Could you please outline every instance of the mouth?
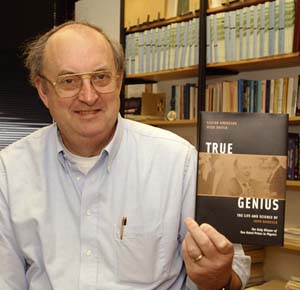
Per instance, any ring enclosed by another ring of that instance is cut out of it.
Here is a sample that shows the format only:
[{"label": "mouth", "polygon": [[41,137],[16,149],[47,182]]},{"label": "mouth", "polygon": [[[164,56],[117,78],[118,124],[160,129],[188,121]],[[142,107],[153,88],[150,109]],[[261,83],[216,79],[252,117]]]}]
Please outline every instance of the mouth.
[{"label": "mouth", "polygon": [[75,111],[75,113],[81,116],[94,115],[101,111],[100,109],[95,109],[91,110],[81,110]]}]

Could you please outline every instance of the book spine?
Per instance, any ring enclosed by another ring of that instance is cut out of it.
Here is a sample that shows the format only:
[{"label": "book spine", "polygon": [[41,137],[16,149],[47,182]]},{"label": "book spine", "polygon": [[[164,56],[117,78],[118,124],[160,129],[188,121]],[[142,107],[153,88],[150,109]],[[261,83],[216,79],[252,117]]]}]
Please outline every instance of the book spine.
[{"label": "book spine", "polygon": [[224,15],[224,33],[225,37],[224,41],[225,45],[225,61],[229,61],[231,60],[229,56],[231,54],[229,53],[230,47],[230,21],[229,16],[230,18],[230,12],[225,12]]},{"label": "book spine", "polygon": [[284,53],[285,33],[285,26],[284,28],[285,20],[285,0],[279,0],[279,13],[278,36],[278,54],[282,54]]},{"label": "book spine", "polygon": [[230,50],[228,51],[232,52],[230,54],[230,59],[231,61],[235,61],[236,59],[236,40],[237,36],[236,29],[236,13],[235,11],[231,11],[230,14]]},{"label": "book spine", "polygon": [[255,5],[253,7],[253,49],[252,56],[253,58],[257,58],[258,54],[257,52],[258,48],[257,49],[258,45],[258,7],[259,6]]},{"label": "book spine", "polygon": [[141,32],[139,33],[138,34],[138,73],[143,73],[144,71],[144,34],[145,33]]},{"label": "book spine", "polygon": [[187,54],[188,38],[189,22],[185,21],[187,22],[183,22],[182,33],[183,33],[182,42],[182,47],[180,61],[180,67],[185,67],[186,65]]},{"label": "book spine", "polygon": [[213,30],[214,42],[213,40],[214,45],[213,50],[214,48],[214,62],[218,62],[218,45],[219,45],[218,41],[218,37],[217,20],[217,14],[213,14]]},{"label": "book spine", "polygon": [[239,58],[241,61],[244,57],[243,50],[244,52],[244,31],[245,33],[244,26],[244,9],[240,9],[239,12],[240,25],[239,26]]},{"label": "book spine", "polygon": [[211,15],[208,15],[206,18],[206,57],[207,63],[211,63],[212,61],[212,56],[211,49],[212,51],[211,40]]},{"label": "book spine", "polygon": [[274,55],[275,51],[275,1],[272,1],[270,2],[269,3],[269,40],[268,44],[269,48],[268,55],[270,56]]},{"label": "book spine", "polygon": [[299,46],[300,40],[300,0],[296,0],[295,3],[295,7],[294,26],[293,43],[293,52],[296,52],[300,50],[300,44]]},{"label": "book spine", "polygon": [[199,62],[199,44],[198,46],[199,40],[198,42],[199,38],[199,28],[200,22],[199,18],[195,18],[195,34],[194,51],[194,62],[193,62],[196,66]]},{"label": "book spine", "polygon": [[155,70],[158,71],[162,70],[161,69],[161,59],[162,43],[162,29],[160,28],[156,28],[156,60],[156,66]]},{"label": "book spine", "polygon": [[259,57],[263,57],[264,55],[264,51],[265,35],[266,31],[265,26],[265,3],[261,3],[260,5],[259,3],[259,23],[260,21],[259,30]]},{"label": "book spine", "polygon": [[245,50],[246,48],[245,58],[248,59],[250,58],[250,44],[251,26],[251,9],[250,7],[246,7],[246,37]]}]

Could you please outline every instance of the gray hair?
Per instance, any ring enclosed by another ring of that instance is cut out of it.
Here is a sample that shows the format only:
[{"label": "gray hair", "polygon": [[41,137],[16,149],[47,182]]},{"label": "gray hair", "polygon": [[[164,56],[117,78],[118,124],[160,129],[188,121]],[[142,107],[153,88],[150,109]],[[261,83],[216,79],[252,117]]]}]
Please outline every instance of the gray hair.
[{"label": "gray hair", "polygon": [[90,23],[82,21],[75,21],[71,20],[73,21],[68,21],[60,25],[53,28],[44,34],[40,35],[24,44],[24,50],[23,54],[25,67],[29,70],[29,76],[31,84],[34,85],[36,77],[42,73],[43,69],[44,52],[48,39],[54,34],[58,31],[65,27],[75,25],[81,25],[95,30],[101,34],[108,42],[112,49],[114,60],[115,68],[117,73],[123,73],[125,69],[125,65],[124,52],[121,44],[111,39],[104,33],[102,29]]}]

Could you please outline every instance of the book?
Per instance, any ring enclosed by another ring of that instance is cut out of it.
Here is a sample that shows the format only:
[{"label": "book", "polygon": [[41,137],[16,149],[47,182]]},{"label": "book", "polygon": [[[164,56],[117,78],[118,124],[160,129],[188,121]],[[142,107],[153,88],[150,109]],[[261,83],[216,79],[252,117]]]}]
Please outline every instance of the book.
[{"label": "book", "polygon": [[296,0],[295,3],[295,7],[294,24],[293,41],[293,52],[295,52],[299,51],[300,47],[299,42],[300,44],[300,0]]},{"label": "book", "polygon": [[199,155],[197,189],[196,210],[196,220],[200,223],[209,223],[227,237],[230,241],[244,244],[283,245],[284,226],[285,192],[287,165],[288,114],[254,113],[200,112],[199,120],[200,124],[198,148]]},{"label": "book", "polygon": [[166,19],[173,18],[171,17],[176,17],[177,15],[178,0],[166,0],[166,7],[165,12],[166,10],[166,16],[165,14]]},{"label": "book", "polygon": [[286,281],[280,280],[272,280],[260,285],[255,286],[248,288],[246,289],[248,290],[281,290],[285,289]]},{"label": "book", "polygon": [[300,246],[300,226],[296,227],[286,227],[285,230],[284,239],[285,243],[287,243],[295,245]]}]

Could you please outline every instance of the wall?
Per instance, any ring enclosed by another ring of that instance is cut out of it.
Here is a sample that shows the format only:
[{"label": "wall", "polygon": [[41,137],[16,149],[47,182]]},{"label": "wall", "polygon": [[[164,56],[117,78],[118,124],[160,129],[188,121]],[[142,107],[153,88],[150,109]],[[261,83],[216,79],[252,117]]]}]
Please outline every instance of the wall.
[{"label": "wall", "polygon": [[113,39],[119,41],[120,39],[120,0],[109,0],[109,6],[107,0],[80,0],[75,3],[75,20],[79,20],[88,21],[98,26],[103,29],[105,33]]}]

